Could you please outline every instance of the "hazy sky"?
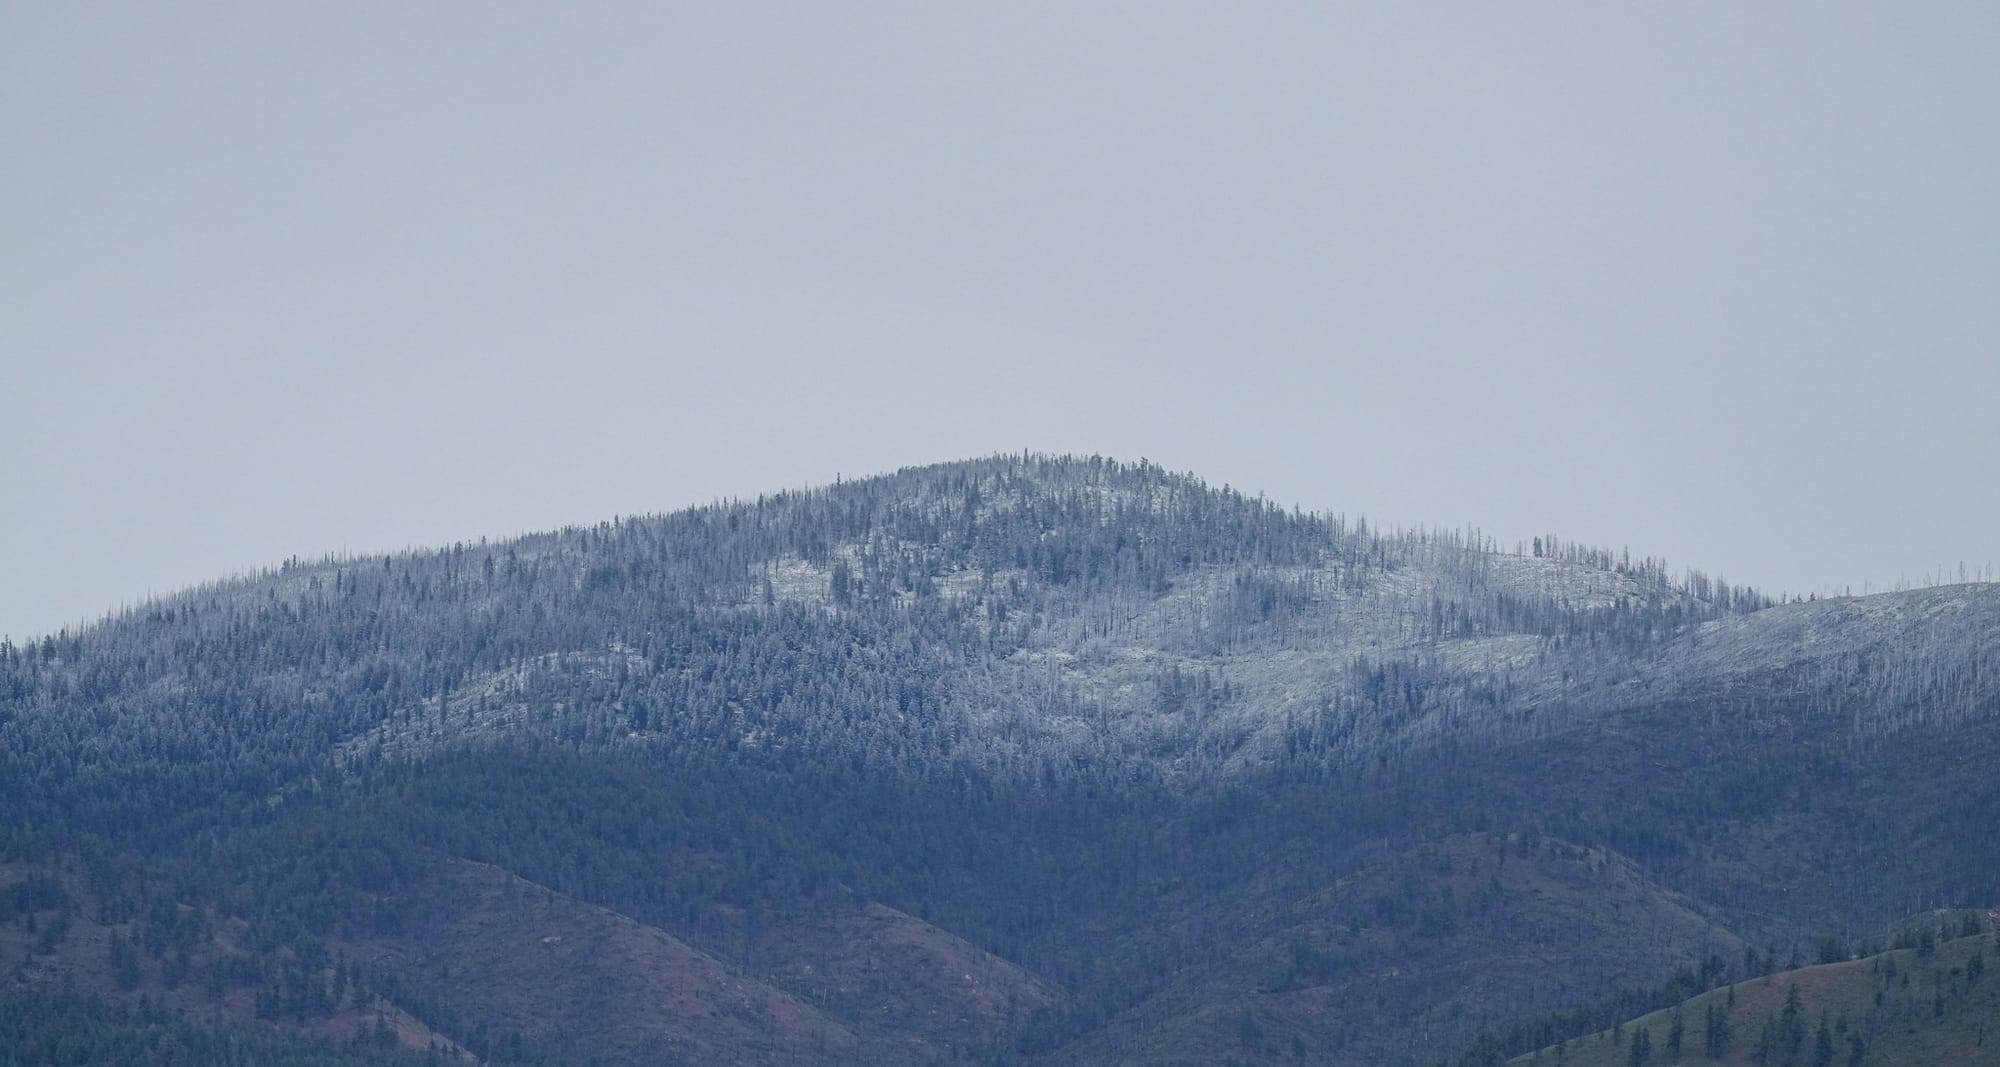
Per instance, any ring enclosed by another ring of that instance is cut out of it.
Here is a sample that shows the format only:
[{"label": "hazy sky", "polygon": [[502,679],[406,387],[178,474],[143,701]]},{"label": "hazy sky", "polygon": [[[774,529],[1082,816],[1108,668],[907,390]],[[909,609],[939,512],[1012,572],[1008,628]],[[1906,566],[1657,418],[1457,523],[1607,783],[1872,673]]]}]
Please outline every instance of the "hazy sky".
[{"label": "hazy sky", "polygon": [[287,558],[504,535],[1005,450],[1080,451],[1156,461],[1280,500],[1393,525],[1473,523],[1508,543],[1548,529],[1785,591],[1834,590],[2000,560],[2000,4],[1165,4],[5,4],[0,16],[0,634],[35,635],[186,584]]}]

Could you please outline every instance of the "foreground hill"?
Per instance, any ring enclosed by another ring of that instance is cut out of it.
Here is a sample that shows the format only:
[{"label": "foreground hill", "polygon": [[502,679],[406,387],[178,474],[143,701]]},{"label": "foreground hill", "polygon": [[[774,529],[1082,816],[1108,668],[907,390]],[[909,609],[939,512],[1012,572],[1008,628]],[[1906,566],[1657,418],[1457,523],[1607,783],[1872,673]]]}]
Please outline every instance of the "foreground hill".
[{"label": "foreground hill", "polygon": [[1662,1010],[1508,1061],[1514,1067],[1561,1063],[1575,1067],[1629,1067],[1633,1064],[1712,1063],[1733,1067],[1761,1064],[1954,1065],[1961,1067],[2000,1064],[2000,981],[1986,973],[2000,955],[2000,938],[1980,933],[1850,960],[1786,971],[1707,992]]},{"label": "foreground hill", "polygon": [[19,885],[59,885],[53,904],[16,913],[22,953],[0,961],[0,988],[34,994],[69,975],[85,987],[333,1033],[341,1012],[379,1011],[413,1047],[460,1046],[490,1061],[1146,1062],[1174,1054],[1250,1062],[1424,1063],[1459,1054],[1480,1030],[1648,983],[1747,943],[1781,955],[1826,936],[1851,939],[1923,906],[2000,901],[2000,777],[2000,587],[1976,585],[1787,604],[1659,562],[1544,540],[1507,551],[1471,531],[1396,532],[1287,510],[1154,467],[1090,458],[1000,457],[491,544],[303,564],[175,595],[78,632],[0,648],[0,857]]}]

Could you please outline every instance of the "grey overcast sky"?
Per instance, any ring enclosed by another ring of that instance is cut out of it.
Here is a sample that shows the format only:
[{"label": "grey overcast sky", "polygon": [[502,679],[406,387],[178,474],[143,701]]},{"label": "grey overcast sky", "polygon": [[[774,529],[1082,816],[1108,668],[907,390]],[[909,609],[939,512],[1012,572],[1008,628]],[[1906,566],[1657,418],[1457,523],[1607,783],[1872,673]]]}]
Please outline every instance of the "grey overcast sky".
[{"label": "grey overcast sky", "polygon": [[494,537],[999,451],[1081,451],[1152,460],[1282,501],[1396,525],[1473,523],[1507,544],[1543,531],[1652,554],[1775,591],[1854,591],[2000,559],[2000,3],[1127,4],[11,3],[0,11],[0,632],[20,640],[181,586],[285,559]]}]

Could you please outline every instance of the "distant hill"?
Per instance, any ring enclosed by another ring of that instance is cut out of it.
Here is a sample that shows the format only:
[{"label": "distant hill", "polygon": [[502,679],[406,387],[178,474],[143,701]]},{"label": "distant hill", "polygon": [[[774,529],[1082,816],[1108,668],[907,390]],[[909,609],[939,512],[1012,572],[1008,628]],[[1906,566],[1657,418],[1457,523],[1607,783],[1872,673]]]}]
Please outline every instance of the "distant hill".
[{"label": "distant hill", "polygon": [[389,1033],[495,1062],[1292,1062],[1426,1064],[1463,1055],[1480,1033],[1690,974],[1738,982],[1827,938],[1849,942],[1919,909],[2000,903],[2000,586],[1964,585],[1790,604],[1652,559],[1544,538],[1502,547],[1474,530],[1400,530],[1294,510],[1144,463],[1025,455],[982,459],[503,541],[381,556],[304,561],[164,597],[85,629],[0,648],[0,998],[95,994],[137,1010],[138,1000],[348,1041]]}]

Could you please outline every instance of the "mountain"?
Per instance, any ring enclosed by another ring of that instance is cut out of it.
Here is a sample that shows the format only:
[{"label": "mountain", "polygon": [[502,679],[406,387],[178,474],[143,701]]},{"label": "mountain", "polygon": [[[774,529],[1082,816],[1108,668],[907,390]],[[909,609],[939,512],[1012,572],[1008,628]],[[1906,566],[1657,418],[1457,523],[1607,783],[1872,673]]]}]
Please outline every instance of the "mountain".
[{"label": "mountain", "polygon": [[1720,982],[1827,938],[1850,942],[1921,908],[1998,902],[2000,587],[1974,584],[1787,604],[1651,559],[1545,539],[1506,548],[1471,530],[1395,531],[1290,509],[1153,466],[1088,457],[1003,456],[499,542],[287,565],[163,598],[90,627],[0,649],[0,899],[19,936],[0,941],[0,988],[30,998],[60,986],[325,1034],[388,1032],[494,1062],[1430,1062],[1461,1056],[1481,1033],[1696,970]]}]

